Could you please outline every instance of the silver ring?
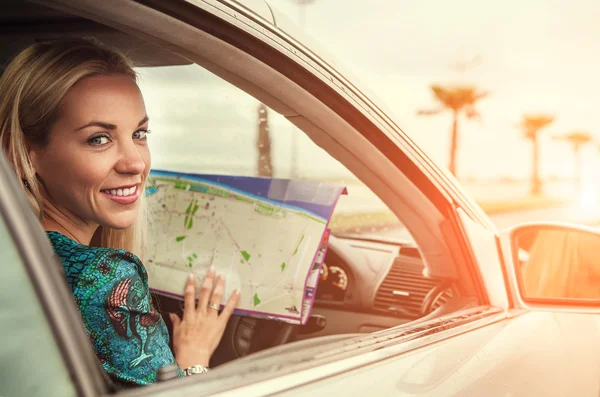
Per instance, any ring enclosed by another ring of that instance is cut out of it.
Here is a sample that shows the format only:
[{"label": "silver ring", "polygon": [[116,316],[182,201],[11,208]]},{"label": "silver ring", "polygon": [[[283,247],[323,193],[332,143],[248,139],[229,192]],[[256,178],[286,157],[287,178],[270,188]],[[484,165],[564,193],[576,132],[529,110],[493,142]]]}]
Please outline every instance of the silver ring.
[{"label": "silver ring", "polygon": [[215,304],[208,304],[208,308],[213,309],[217,311],[219,311],[220,307],[219,305]]}]

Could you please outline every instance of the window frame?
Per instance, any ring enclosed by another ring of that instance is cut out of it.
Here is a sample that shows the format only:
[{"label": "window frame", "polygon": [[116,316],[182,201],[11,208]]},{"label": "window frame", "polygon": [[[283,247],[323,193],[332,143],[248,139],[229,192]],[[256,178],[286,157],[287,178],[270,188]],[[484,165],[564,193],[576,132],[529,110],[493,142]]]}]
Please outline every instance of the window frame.
[{"label": "window frame", "polygon": [[[451,222],[458,223],[455,212],[452,205],[452,201],[447,195],[447,191],[429,179],[426,175],[436,174],[435,167],[427,171],[420,169],[413,162],[414,159],[406,155],[400,148],[398,141],[390,138],[389,131],[397,127],[378,125],[366,116],[367,112],[359,109],[354,102],[347,100],[340,96],[338,92],[333,90],[327,95],[331,95],[330,99],[325,98],[330,102],[332,107],[339,106],[348,106],[347,110],[355,113],[346,115],[348,122],[352,122],[361,133],[365,135],[369,134],[376,135],[377,147],[380,148],[389,143],[391,147],[388,149],[387,156],[391,158],[397,155],[394,163],[399,169],[401,164],[412,164],[410,170],[412,173],[411,180],[416,181],[421,180],[425,190],[432,189],[437,192],[434,196],[440,199],[436,204],[440,206],[441,211],[449,217]],[[81,395],[85,391],[90,393],[84,395],[92,395],[96,384],[102,383],[98,376],[94,375],[94,367],[93,362],[87,362],[85,370],[73,365],[71,361],[78,362],[69,354],[74,351],[78,352],[80,361],[84,363],[93,353],[88,343],[83,343],[83,341],[77,341],[77,343],[71,343],[60,340],[62,335],[61,331],[57,331],[57,340],[60,346],[62,342],[65,346],[61,346],[61,351],[66,352],[66,361],[70,363],[74,379],[80,380],[87,384],[81,386]],[[31,268],[37,271],[43,263],[41,253],[43,251],[48,254],[50,248],[48,242],[41,239],[39,235],[39,230],[35,232],[35,226],[30,222],[26,230],[22,230],[20,234],[14,233],[15,237],[15,241],[23,241],[22,255],[36,256],[31,253],[28,254],[28,249],[34,247],[38,252],[37,257],[27,259],[32,262]],[[151,390],[125,392],[128,396],[131,392],[136,395],[141,395],[150,394],[171,389],[179,394],[185,391],[199,391],[202,383],[200,379],[186,379],[181,381],[183,386],[174,388],[170,382],[166,384],[162,385],[153,386]],[[479,290],[477,294],[481,297],[485,294],[485,288],[481,286],[481,279],[478,280],[477,267],[472,257],[464,252],[457,256],[465,262],[457,261],[462,267],[461,271],[464,276],[475,280],[474,284],[480,286]],[[67,324],[71,325],[71,330],[78,329],[82,332],[76,331],[82,334],[83,330],[79,321],[69,323],[69,319],[64,317],[64,313],[54,311],[59,307],[55,301],[48,310],[48,316],[61,327],[62,331]],[[497,309],[491,309],[482,316],[487,319],[484,321],[480,314],[471,316],[466,321],[468,327],[473,327],[482,322],[486,323],[489,321],[497,321]],[[448,228],[446,234],[454,235],[452,243],[463,247],[466,243],[459,232],[460,226],[456,224],[445,224]],[[148,26],[146,31],[142,32],[136,30],[132,27],[120,28],[120,30],[134,32],[139,36],[146,36],[150,42],[158,40],[149,33],[154,27]],[[81,10],[85,5],[85,1],[77,5],[68,1],[54,0],[48,3],[55,5],[62,5],[71,12],[73,11],[66,5],[70,4],[74,8]],[[218,33],[224,36],[231,42],[235,42],[240,38],[231,32],[239,34],[239,28],[230,28],[230,30]],[[436,336],[441,339],[456,332],[450,327],[444,326],[444,332],[441,332]],[[40,285],[40,293],[44,292],[48,292],[48,280],[37,280],[36,283]],[[68,302],[67,296],[53,297],[53,299],[58,300],[62,299],[62,302]],[[180,5],[184,7],[190,7],[192,5],[182,2],[173,2],[173,4]],[[160,6],[159,2],[142,2],[148,3],[160,10]],[[374,117],[379,123],[383,123],[382,118],[376,115]],[[97,19],[97,16],[90,11],[91,19]],[[217,21],[217,17],[211,14],[212,22]],[[203,26],[201,29],[211,31],[209,26]],[[57,283],[56,274],[48,277],[54,277],[53,282]],[[399,337],[397,343],[401,344],[404,341]],[[432,180],[439,182],[440,175]],[[21,204],[26,205],[26,200],[21,199]],[[117,22],[112,22],[109,26],[114,26]],[[407,149],[407,152],[414,153],[411,149]],[[14,184],[14,188],[18,190],[18,185]],[[452,331],[447,334],[443,333],[447,330]],[[70,291],[67,290],[68,294],[68,298],[70,298]],[[107,392],[104,388],[100,393]],[[253,41],[260,42],[255,37]],[[76,317],[78,320],[78,314],[75,310]],[[426,169],[426,165],[420,164]],[[78,347],[78,349],[73,350],[74,347]],[[64,294],[64,291],[57,295]],[[23,240],[18,239],[23,236]],[[395,350],[405,350],[401,348]],[[85,14],[82,10],[81,15]],[[149,10],[150,13],[155,10]],[[248,382],[249,378],[244,380]],[[4,203],[1,199],[0,203]],[[43,246],[48,248],[42,248]]]},{"label": "window frame", "polygon": [[[108,393],[108,386],[104,379],[90,343],[85,333],[81,319],[61,270],[62,264],[54,252],[47,237],[29,206],[29,202],[17,181],[16,176],[4,154],[0,152],[0,215],[4,220],[7,229],[19,254],[39,301],[40,307],[46,318],[61,356],[78,396],[92,396]],[[32,362],[32,370],[36,364]]]},{"label": "window frame", "polygon": [[[308,118],[294,115],[290,119],[314,140],[315,136],[307,132],[308,128],[320,128],[311,122],[325,119],[336,126],[327,126],[329,132],[320,131],[317,138],[331,146],[333,142],[330,132],[343,125],[360,142],[364,142],[373,147],[380,165],[385,163],[387,170],[376,173],[357,156],[363,149],[349,148],[336,141],[338,153],[333,156],[348,168],[384,201],[394,213],[403,215],[400,219],[423,249],[431,254],[424,258],[431,276],[460,279],[466,294],[479,296],[483,304],[489,302],[482,275],[462,233],[455,206],[461,207],[478,223],[488,230],[489,218],[470,207],[477,205],[465,198],[455,184],[415,146],[403,132],[357,89],[317,56],[260,17],[241,8],[237,3],[224,0],[190,0],[123,2],[121,9],[109,8],[91,0],[85,0],[75,3],[71,0],[52,0],[52,6],[79,15],[171,50],[179,56],[187,57],[220,77],[244,90],[273,109],[286,105],[265,89],[266,68],[270,68],[272,74],[283,75],[295,91],[320,103],[318,110]],[[234,53],[242,54],[254,73],[263,74],[250,79],[224,65]],[[402,198],[397,199],[399,182],[386,176],[390,171],[402,178],[402,186],[413,188],[415,195],[404,193]],[[362,175],[339,159],[338,155],[360,166]],[[414,212],[415,205],[426,201],[428,209]],[[216,57],[209,59],[199,48],[206,48]],[[215,52],[216,41],[223,50]],[[254,69],[259,62],[262,69]],[[328,115],[317,113],[327,111]],[[410,223],[405,217],[412,217]]]}]

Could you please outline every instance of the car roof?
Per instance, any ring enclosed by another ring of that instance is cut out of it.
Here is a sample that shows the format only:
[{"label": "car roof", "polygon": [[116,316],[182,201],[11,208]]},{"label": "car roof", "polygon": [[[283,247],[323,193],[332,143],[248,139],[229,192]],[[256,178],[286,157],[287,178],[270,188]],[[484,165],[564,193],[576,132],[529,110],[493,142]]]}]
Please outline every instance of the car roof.
[{"label": "car roof", "polygon": [[128,54],[136,66],[159,66],[191,64],[192,62],[163,48],[141,40],[120,31],[84,18],[58,10],[21,0],[4,0],[0,17],[0,65],[3,69],[21,50],[35,43],[67,38],[84,37],[88,34],[108,45]]}]

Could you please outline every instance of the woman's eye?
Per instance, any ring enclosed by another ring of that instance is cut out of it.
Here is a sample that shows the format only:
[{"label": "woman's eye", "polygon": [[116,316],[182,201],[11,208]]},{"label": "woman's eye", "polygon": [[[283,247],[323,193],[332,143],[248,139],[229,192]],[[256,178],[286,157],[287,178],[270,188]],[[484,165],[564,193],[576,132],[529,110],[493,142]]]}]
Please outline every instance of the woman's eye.
[{"label": "woman's eye", "polygon": [[147,134],[151,133],[150,132],[150,130],[142,129],[143,130],[139,130],[133,133],[133,138],[136,139],[143,140],[147,138]]},{"label": "woman's eye", "polygon": [[101,146],[106,144],[110,142],[109,138],[106,136],[97,136],[90,138],[88,141],[88,143],[92,145]]}]

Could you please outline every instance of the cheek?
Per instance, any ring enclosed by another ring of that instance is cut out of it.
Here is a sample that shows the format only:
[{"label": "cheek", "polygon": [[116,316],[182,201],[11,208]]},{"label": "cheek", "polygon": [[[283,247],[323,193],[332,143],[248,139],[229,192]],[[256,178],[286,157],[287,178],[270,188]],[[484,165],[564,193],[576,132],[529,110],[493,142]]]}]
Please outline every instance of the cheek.
[{"label": "cheek", "polygon": [[73,155],[73,153],[63,154],[57,153],[53,156],[48,156],[42,164],[43,168],[39,173],[53,199],[64,197],[68,202],[72,198],[76,197],[85,200],[99,188],[109,173],[111,168],[109,162],[102,158],[93,158],[85,153],[77,155]]}]

